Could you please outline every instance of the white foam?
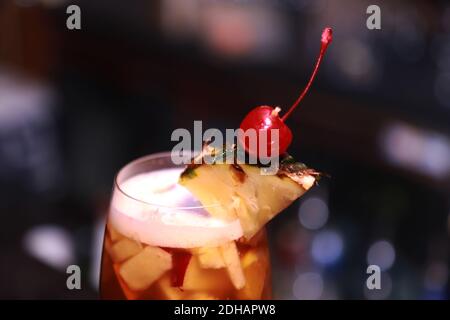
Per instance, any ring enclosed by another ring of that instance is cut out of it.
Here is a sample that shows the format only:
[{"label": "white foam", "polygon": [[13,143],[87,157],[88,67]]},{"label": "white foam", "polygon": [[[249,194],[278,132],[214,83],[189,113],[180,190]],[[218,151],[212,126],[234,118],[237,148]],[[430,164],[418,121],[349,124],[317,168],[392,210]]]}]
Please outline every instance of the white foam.
[{"label": "white foam", "polygon": [[189,191],[177,183],[182,169],[165,169],[137,175],[120,184],[120,189],[114,191],[110,212],[110,221],[118,231],[129,237],[148,244],[166,247],[188,248],[204,246],[216,246],[228,241],[234,240],[242,236],[242,229],[238,220],[227,222],[211,217],[207,211],[202,207],[199,201],[195,199]]}]

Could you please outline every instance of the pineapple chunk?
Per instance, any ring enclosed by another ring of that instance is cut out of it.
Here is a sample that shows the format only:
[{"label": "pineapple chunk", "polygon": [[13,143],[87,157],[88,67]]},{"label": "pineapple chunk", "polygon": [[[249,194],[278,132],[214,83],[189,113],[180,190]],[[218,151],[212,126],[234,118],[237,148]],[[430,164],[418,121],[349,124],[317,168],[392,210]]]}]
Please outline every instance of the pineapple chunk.
[{"label": "pineapple chunk", "polygon": [[182,288],[184,290],[215,292],[221,293],[229,291],[233,289],[233,286],[225,270],[226,269],[206,269],[202,268],[198,260],[198,257],[194,255],[190,260],[185,275]]},{"label": "pineapple chunk", "polygon": [[141,252],[125,262],[121,266],[119,272],[120,275],[130,289],[139,291],[147,288],[151,285],[167,271],[172,268],[172,258],[169,253],[157,247],[148,246],[141,251]]},{"label": "pineapple chunk", "polygon": [[230,242],[221,246],[220,249],[223,259],[227,268],[228,274],[233,284],[236,289],[240,289],[244,287],[246,280],[242,269],[238,251],[235,242]]},{"label": "pineapple chunk", "polygon": [[110,249],[110,253],[112,260],[116,263],[118,263],[126,260],[136,255],[143,249],[141,244],[128,238],[123,238],[117,242],[112,245]]},{"label": "pineapple chunk", "polygon": [[257,247],[263,243],[267,242],[266,237],[266,231],[263,227],[261,230],[257,232],[254,236],[248,239],[244,237],[239,238],[237,241],[238,243],[249,246],[253,247]]},{"label": "pineapple chunk", "polygon": [[207,268],[218,269],[223,268],[226,266],[221,253],[220,249],[217,247],[200,247],[202,248],[197,248],[192,250],[192,253],[197,256],[200,264],[202,268]]},{"label": "pineapple chunk", "polygon": [[229,221],[238,218],[244,231],[244,236],[248,239],[258,232],[268,221],[302,195],[310,188],[316,179],[313,171],[301,165],[295,166],[291,164],[281,165],[278,175],[261,175],[259,166],[240,164],[219,164],[209,165],[203,164],[195,167],[186,169],[180,178],[180,184],[186,187],[206,208],[214,216]]},{"label": "pineapple chunk", "polygon": [[270,281],[270,279],[267,279],[267,275],[268,261],[267,256],[262,249],[251,249],[244,255],[241,262],[243,267],[246,280],[245,286],[240,290],[238,291],[237,296],[238,299],[247,300],[254,300],[261,299],[264,287],[266,281]]},{"label": "pineapple chunk", "polygon": [[156,282],[155,287],[155,288],[160,295],[161,299],[168,300],[180,300],[183,298],[184,294],[183,290],[182,290],[178,287],[176,287],[172,286],[172,282],[171,279],[170,274],[166,274]]}]

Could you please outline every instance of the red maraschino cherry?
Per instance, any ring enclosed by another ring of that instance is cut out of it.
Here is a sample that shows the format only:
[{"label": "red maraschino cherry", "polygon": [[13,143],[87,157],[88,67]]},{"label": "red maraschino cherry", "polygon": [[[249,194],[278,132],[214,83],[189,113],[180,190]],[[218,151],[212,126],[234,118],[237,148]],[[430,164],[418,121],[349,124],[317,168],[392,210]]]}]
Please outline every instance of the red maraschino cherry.
[{"label": "red maraschino cherry", "polygon": [[[274,108],[269,106],[260,106],[255,108],[249,112],[241,123],[240,128],[245,132],[250,129],[256,130],[257,138],[256,150],[253,150],[255,146],[250,145],[248,139],[241,142],[249,154],[260,157],[259,140],[263,138],[267,139],[267,156],[271,157],[283,154],[289,146],[292,140],[292,133],[288,126],[285,123],[285,121],[293,111],[297,107],[308,91],[315,77],[322,60],[325,52],[332,39],[332,28],[324,28],[322,35],[320,52],[312,74],[305,88],[298,98],[286,113],[280,118],[279,113],[282,110],[278,107]],[[272,154],[270,147],[276,143],[275,138],[272,138],[271,129],[279,129],[278,151],[275,147],[275,154]],[[261,137],[261,131],[267,131],[265,137]]]}]

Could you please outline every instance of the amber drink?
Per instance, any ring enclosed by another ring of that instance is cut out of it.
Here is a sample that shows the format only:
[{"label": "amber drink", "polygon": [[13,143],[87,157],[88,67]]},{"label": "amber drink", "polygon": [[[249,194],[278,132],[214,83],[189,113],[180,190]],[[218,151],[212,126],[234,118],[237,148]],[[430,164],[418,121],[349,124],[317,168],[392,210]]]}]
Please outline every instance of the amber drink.
[{"label": "amber drink", "polygon": [[169,152],[142,158],[130,163],[121,170],[116,178],[105,233],[102,260],[100,289],[101,297],[106,299],[271,299],[271,281],[269,253],[265,227],[249,239],[244,238],[239,220],[225,221],[210,216],[205,205],[200,204],[187,189],[177,183],[183,168],[172,163]]}]

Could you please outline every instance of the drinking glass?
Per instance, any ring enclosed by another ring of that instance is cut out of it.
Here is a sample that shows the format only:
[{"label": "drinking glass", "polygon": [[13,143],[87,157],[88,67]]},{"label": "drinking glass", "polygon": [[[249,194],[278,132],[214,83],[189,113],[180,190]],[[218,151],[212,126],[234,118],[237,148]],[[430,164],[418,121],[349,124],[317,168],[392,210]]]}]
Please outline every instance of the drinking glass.
[{"label": "drinking glass", "polygon": [[[184,166],[173,164],[170,151],[142,157],[128,164],[120,170],[115,179],[105,231],[101,265],[100,286],[100,294],[102,299],[169,299],[173,300],[188,299],[271,299],[271,276],[269,252],[265,227],[250,239],[244,238],[238,221],[222,221],[208,215],[207,208],[198,202],[185,191],[183,200],[177,199],[177,194],[173,192],[173,188],[181,188],[177,183],[178,172],[182,172]],[[156,182],[157,190],[150,190],[154,195],[155,202],[142,196],[142,190],[126,190],[124,183],[134,177],[155,172],[160,173],[160,179]],[[157,202],[158,196],[166,197],[164,204]],[[165,172],[172,172],[165,177]]]}]

